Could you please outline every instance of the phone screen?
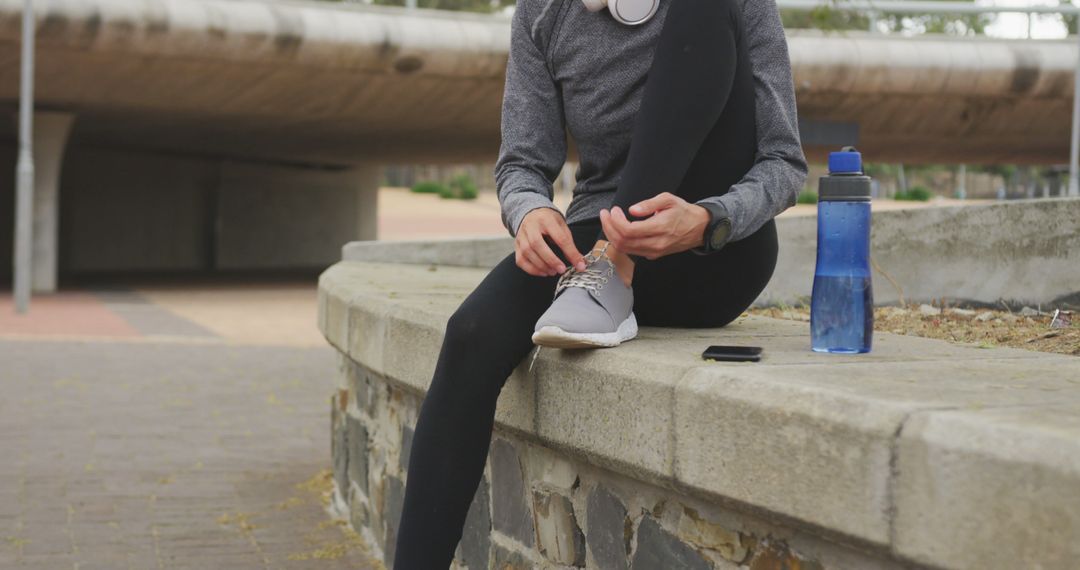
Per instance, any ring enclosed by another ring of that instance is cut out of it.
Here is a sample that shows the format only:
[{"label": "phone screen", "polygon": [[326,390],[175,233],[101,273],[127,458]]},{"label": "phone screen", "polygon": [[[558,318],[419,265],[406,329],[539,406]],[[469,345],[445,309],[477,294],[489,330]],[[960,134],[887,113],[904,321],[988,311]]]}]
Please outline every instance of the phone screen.
[{"label": "phone screen", "polygon": [[760,360],[763,348],[754,346],[732,346],[714,345],[708,347],[705,351],[702,356],[705,359],[721,361],[743,361],[756,362]]}]

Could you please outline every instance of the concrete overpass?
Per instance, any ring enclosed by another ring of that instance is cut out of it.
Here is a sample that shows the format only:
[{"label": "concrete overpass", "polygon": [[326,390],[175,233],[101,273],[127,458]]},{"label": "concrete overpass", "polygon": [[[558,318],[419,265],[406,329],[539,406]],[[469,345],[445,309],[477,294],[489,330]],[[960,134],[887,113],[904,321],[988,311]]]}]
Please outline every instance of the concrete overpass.
[{"label": "concrete overpass", "polygon": [[[333,261],[340,242],[374,236],[374,192],[379,162],[491,159],[497,150],[499,109],[510,27],[505,17],[308,2],[228,0],[37,0],[38,30],[37,108],[53,113],[39,120],[39,216],[50,234],[36,237],[42,257],[55,259],[39,269],[38,287],[48,289],[57,268],[73,272],[138,269],[206,269],[316,266]],[[872,160],[919,162],[1006,162],[1061,163],[1067,160],[1075,45],[1072,41],[1020,41],[791,32],[790,42],[806,147],[812,157],[841,144],[857,143]],[[17,103],[20,0],[0,0],[0,106],[14,112]],[[0,134],[0,172],[13,172],[14,123]],[[0,216],[10,216],[10,177],[0,177]],[[0,256],[10,253],[10,231],[0,232]],[[51,148],[54,175],[41,171]],[[309,212],[307,221],[297,220],[296,211]]]},{"label": "concrete overpass", "polygon": [[[308,2],[220,0],[40,0],[38,96],[42,106],[75,111],[81,141],[278,160],[347,164],[368,160],[451,160],[491,156],[498,144],[498,114],[510,28],[505,17]],[[802,118],[810,125],[809,146],[826,136],[816,125],[834,122],[833,132],[858,132],[858,141],[876,160],[1064,163],[1067,153],[1072,76],[1077,52],[1073,42],[838,34],[792,31],[790,42]],[[0,103],[15,105],[18,81],[17,46],[21,0],[0,0]]]}]

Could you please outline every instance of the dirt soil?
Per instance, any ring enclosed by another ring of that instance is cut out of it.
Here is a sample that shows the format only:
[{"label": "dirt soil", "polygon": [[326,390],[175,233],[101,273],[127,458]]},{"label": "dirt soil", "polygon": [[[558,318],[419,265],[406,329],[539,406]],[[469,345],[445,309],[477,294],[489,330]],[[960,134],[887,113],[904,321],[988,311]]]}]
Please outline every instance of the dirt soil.
[{"label": "dirt soil", "polygon": [[[924,304],[899,307],[880,307],[875,309],[875,330],[937,339],[987,348],[998,347],[1011,347],[1029,350],[1080,356],[1080,314],[1073,313],[1070,325],[1065,328],[1050,328],[1054,313],[1043,313],[1027,308],[1020,312],[1012,312],[1005,310],[974,310],[958,308],[939,308]],[[750,314],[793,320],[809,321],[809,306],[799,307],[778,307],[751,309]]]}]

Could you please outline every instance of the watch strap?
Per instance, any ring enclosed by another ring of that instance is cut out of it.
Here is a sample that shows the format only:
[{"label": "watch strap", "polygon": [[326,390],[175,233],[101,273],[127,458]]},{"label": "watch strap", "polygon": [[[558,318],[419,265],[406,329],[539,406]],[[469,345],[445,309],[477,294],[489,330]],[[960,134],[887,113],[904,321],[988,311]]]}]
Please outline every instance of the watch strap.
[{"label": "watch strap", "polygon": [[727,223],[730,235],[730,226],[731,220],[727,208],[720,203],[703,201],[695,204],[706,209],[709,214],[709,220],[704,231],[702,246],[690,249],[695,253],[701,255],[706,255],[714,253],[721,248],[712,248],[714,234],[720,225]]}]

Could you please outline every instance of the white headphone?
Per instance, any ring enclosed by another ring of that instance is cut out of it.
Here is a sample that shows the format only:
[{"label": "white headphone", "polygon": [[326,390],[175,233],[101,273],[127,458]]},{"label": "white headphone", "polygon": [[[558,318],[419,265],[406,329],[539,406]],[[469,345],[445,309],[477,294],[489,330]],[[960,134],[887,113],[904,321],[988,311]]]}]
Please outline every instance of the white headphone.
[{"label": "white headphone", "polygon": [[640,25],[652,18],[659,6],[659,0],[582,0],[589,12],[596,12],[601,10],[606,6],[616,21],[628,25]]}]

